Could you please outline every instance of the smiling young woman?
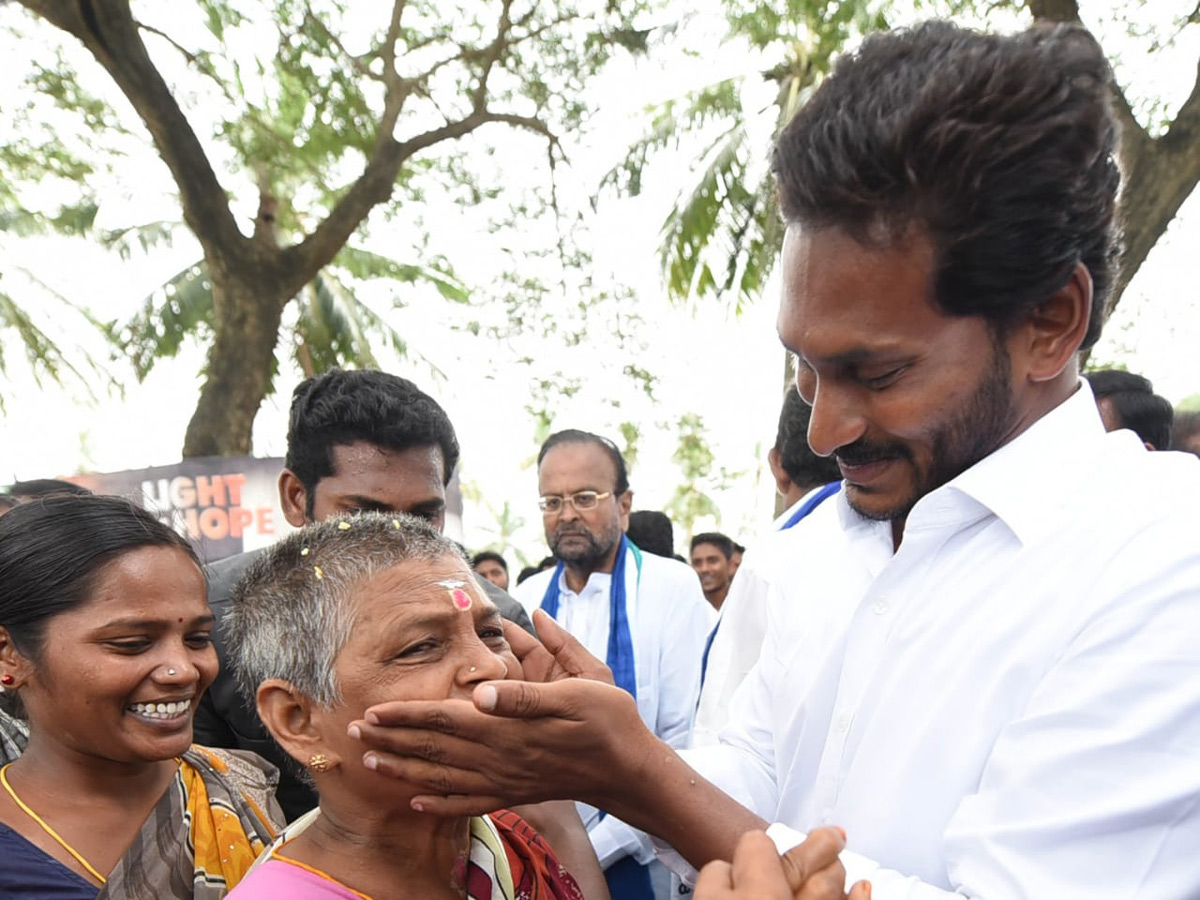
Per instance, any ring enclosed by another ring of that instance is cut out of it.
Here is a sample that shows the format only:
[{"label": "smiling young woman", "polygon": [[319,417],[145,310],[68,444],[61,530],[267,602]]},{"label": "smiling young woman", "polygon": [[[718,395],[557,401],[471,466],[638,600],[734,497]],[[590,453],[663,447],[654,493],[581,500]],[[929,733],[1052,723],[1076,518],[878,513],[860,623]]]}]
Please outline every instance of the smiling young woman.
[{"label": "smiling young woman", "polygon": [[210,640],[214,620],[206,604],[204,576],[187,541],[145,511],[115,497],[61,496],[23,505],[0,520],[0,678],[3,706],[29,726],[28,746],[17,760],[0,770],[0,896],[18,898],[53,896],[66,898],[125,897],[221,898],[240,879],[281,820],[273,800],[273,773],[258,761],[192,746],[192,717],[197,701],[216,675],[217,659]]}]

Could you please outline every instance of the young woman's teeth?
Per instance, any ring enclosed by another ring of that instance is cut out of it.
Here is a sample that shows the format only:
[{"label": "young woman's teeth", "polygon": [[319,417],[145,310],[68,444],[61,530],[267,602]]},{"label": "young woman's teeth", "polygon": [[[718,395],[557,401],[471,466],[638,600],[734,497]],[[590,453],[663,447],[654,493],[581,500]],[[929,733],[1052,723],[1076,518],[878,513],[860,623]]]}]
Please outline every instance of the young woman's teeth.
[{"label": "young woman's teeth", "polygon": [[167,719],[172,718],[188,710],[191,704],[190,700],[166,703],[133,703],[129,708],[134,712],[145,717]]}]

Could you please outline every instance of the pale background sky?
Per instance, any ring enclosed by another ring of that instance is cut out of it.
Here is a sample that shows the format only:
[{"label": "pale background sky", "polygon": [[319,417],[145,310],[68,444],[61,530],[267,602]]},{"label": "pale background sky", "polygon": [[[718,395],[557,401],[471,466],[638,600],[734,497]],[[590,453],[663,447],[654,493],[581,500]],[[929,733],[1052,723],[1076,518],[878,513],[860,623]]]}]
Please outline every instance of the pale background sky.
[{"label": "pale background sky", "polygon": [[[489,342],[449,326],[496,316],[498,311],[460,308],[418,296],[392,322],[446,377],[435,377],[421,360],[381,360],[387,369],[414,379],[449,411],[464,450],[460,474],[498,510],[506,500],[526,523],[515,543],[529,558],[545,555],[536,503],[534,426],[525,410],[531,380],[561,368],[584,381],[577,395],[558,404],[554,427],[583,427],[612,435],[623,420],[640,426],[638,462],[631,474],[635,508],[661,508],[681,478],[670,458],[678,441],[674,423],[687,411],[701,414],[719,467],[741,474],[727,491],[712,493],[722,511],[721,523],[701,520],[745,541],[771,521],[773,495],[763,457],[773,439],[783,361],[774,326],[776,285],[738,318],[729,304],[710,302],[694,308],[671,307],[664,298],[657,265],[658,228],[681,184],[680,173],[692,159],[686,152],[651,169],[646,195],[634,201],[605,201],[591,229],[595,280],[615,279],[636,289],[632,308],[641,319],[635,360],[659,378],[652,402],[619,374],[630,353],[613,347],[602,322],[593,323],[594,341],[571,349],[546,341]],[[10,367],[0,445],[0,481],[174,463],[198,394],[203,348],[189,347],[140,385],[130,379],[123,397],[100,391],[93,400],[82,385],[36,385],[22,365],[12,333],[2,335]],[[1193,195],[1128,290],[1095,355],[1147,375],[1172,403],[1200,391],[1200,310],[1192,267],[1200,236],[1200,199]],[[18,266],[107,319],[130,314],[150,291],[199,255],[192,240],[127,264],[97,248],[61,239],[19,242],[0,235],[0,262],[8,291],[36,299],[36,290],[22,286]],[[578,205],[643,127],[636,114],[645,104],[749,66],[745,55],[731,48],[665,69],[661,59],[617,66],[593,86],[597,116],[589,130],[568,144],[571,166],[561,171],[564,202]],[[1172,110],[1190,89],[1200,51],[1200,29],[1193,28],[1173,53],[1146,57],[1135,43],[1123,52],[1121,75],[1139,96],[1161,97]],[[428,225],[468,283],[487,283],[497,239],[467,212],[453,207]],[[131,160],[123,196],[103,209],[114,224],[178,216],[161,163],[145,155]],[[287,402],[300,373],[285,370],[255,422],[255,455],[283,455]],[[499,178],[539,177],[526,159],[543,157],[539,146],[492,128],[476,140],[497,145]],[[467,503],[463,539],[474,550],[488,544],[495,516],[482,505]],[[64,326],[63,340],[99,345],[57,313],[50,327]],[[20,76],[20,54],[6,52],[0,71],[7,86]],[[1168,15],[1189,4],[1161,0],[1145,16]],[[764,166],[770,122],[759,126]],[[754,106],[767,104],[761,92],[748,97]],[[530,366],[513,363],[526,354],[536,357]],[[692,27],[714,30],[701,20]]]}]

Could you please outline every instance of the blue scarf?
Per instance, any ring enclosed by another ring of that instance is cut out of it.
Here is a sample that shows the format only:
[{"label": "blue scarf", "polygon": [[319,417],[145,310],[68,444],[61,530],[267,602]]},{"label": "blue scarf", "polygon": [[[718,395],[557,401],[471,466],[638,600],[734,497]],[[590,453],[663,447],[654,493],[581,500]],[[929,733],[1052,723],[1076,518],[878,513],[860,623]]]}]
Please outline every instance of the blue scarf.
[{"label": "blue scarf", "polygon": [[816,509],[826,499],[836,493],[841,487],[841,482],[837,481],[826,485],[815,491],[797,511],[780,527],[780,531],[789,529],[802,520]]},{"label": "blue scarf", "polygon": [[[610,625],[606,661],[612,672],[615,684],[637,698],[637,681],[634,663],[634,653],[628,618],[626,600],[626,563],[627,551],[632,552],[637,570],[637,581],[639,585],[642,565],[641,551],[622,534],[618,547],[610,584]],[[559,561],[545,593],[540,608],[557,621],[559,611],[560,589],[559,585],[565,568],[564,563]]]}]

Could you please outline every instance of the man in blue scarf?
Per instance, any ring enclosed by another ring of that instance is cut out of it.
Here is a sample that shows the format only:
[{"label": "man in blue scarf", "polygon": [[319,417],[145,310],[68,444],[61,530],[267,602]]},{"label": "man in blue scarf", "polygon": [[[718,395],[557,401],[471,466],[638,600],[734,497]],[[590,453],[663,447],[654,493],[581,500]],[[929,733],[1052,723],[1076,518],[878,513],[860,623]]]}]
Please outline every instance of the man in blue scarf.
[{"label": "man in blue scarf", "polygon": [[[699,690],[700,662],[704,644],[715,618],[694,572],[684,563],[642,552],[625,537],[632,497],[624,460],[613,442],[589,432],[570,430],[554,433],[541,448],[538,459],[539,497],[547,542],[559,565],[527,579],[513,593],[531,614],[538,607],[546,612],[611,668],[615,684],[635,697],[641,720],[659,737],[676,748],[686,746]],[[634,900],[652,897],[650,863],[654,854],[644,835],[588,806],[581,810],[614,896]]]}]

